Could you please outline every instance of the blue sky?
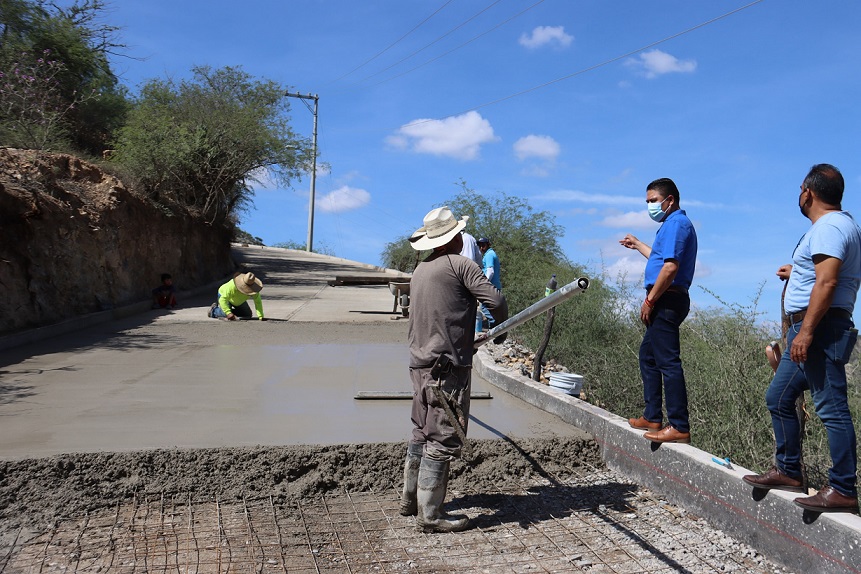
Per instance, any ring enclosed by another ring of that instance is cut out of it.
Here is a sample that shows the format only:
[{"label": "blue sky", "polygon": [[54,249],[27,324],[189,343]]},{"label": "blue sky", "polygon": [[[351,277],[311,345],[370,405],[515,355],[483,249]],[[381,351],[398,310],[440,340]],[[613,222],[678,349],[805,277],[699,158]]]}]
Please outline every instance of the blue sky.
[{"label": "blue sky", "polygon": [[[676,180],[682,205],[697,228],[700,247],[692,300],[700,308],[717,304],[702,286],[729,302],[748,305],[764,283],[760,308],[777,321],[781,284],[775,274],[809,224],[796,207],[800,184],[811,164],[827,161],[841,169],[847,182],[844,208],[861,216],[861,115],[858,110],[861,81],[861,2],[841,0],[710,0],[542,0],[252,0],[242,3],[213,0],[126,0],[114,2],[105,20],[119,27],[130,58],[115,58],[115,70],[134,93],[145,79],[189,76],[192,65],[239,66],[255,77],[275,80],[298,92],[319,94],[319,158],[332,168],[316,177],[314,244],[349,259],[378,265],[384,245],[418,228],[426,211],[459,193],[459,181],[484,194],[506,193],[524,198],[536,209],[551,212],[567,232],[559,240],[570,260],[639,281],[646,260],[617,243],[629,231],[650,244],[657,228],[645,211],[645,184],[661,176]],[[308,225],[309,178],[288,189],[257,189],[254,210],[245,215],[240,226],[269,245],[289,241],[305,243]],[[314,116],[300,100],[292,99],[292,123],[298,133],[311,137]]]}]

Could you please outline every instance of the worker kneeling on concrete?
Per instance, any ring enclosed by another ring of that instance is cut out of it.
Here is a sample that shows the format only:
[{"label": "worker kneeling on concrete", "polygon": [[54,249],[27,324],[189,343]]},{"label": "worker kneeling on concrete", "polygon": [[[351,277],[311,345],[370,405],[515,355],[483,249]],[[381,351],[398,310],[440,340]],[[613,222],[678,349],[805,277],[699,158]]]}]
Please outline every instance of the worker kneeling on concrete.
[{"label": "worker kneeling on concrete", "polygon": [[[487,279],[473,261],[460,255],[465,219],[457,220],[447,206],[431,210],[424,218],[424,225],[410,237],[411,246],[418,251],[432,249],[431,254],[418,265],[411,278],[411,302],[409,327],[410,375],[414,391],[411,416],[413,429],[404,467],[404,484],[400,511],[402,515],[417,515],[417,529],[427,532],[451,532],[464,530],[469,524],[467,516],[448,516],[443,510],[451,460],[460,456],[464,445],[469,414],[475,316],[478,301],[483,303],[498,324],[508,318],[506,299]],[[500,343],[506,339],[504,333],[493,342]]]},{"label": "worker kneeling on concrete", "polygon": [[249,319],[253,316],[247,301],[253,299],[259,321],[265,321],[260,293],[263,287],[262,282],[251,272],[246,273],[238,273],[230,280],[219,287],[218,292],[218,301],[212,304],[207,315],[212,318],[230,320]]}]

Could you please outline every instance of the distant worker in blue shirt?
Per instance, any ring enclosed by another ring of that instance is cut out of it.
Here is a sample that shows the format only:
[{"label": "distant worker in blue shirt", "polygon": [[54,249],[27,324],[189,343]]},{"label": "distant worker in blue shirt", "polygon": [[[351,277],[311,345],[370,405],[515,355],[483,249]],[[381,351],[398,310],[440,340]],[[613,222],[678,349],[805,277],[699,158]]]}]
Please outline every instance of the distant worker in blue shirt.
[{"label": "distant worker in blue shirt", "polygon": [[814,165],[802,183],[798,200],[799,210],[812,224],[794,249],[791,265],[782,265],[777,272],[778,277],[788,281],[784,305],[790,324],[787,334],[787,344],[766,394],[766,403],[771,415],[776,445],[775,465],[764,474],[743,476],[744,481],[761,490],[777,489],[805,493],[801,461],[801,429],[795,410],[796,399],[806,390],[810,390],[816,412],[826,429],[832,462],[827,486],[814,495],[796,498],[794,502],[808,512],[858,512],[857,471],[857,440],[848,402],[846,365],[858,339],[852,317],[861,279],[861,229],[850,214],[841,208],[845,181],[837,168],[828,164]]},{"label": "distant worker in blue shirt", "polygon": [[[641,417],[628,419],[631,427],[648,431],[643,436],[654,442],[690,443],[690,433],[687,390],[680,354],[680,326],[689,313],[690,305],[689,289],[694,275],[697,252],[697,237],[694,227],[679,203],[679,191],[672,179],[660,178],[647,185],[646,198],[649,217],[661,225],[651,247],[629,233],[619,242],[622,246],[636,250],[648,259],[645,270],[646,297],[641,305],[640,318],[647,328],[639,350],[640,371],[643,382],[645,408]],[[662,392],[666,403],[668,425],[663,426]]]},{"label": "distant worker in blue shirt", "polygon": [[[481,237],[477,242],[480,251],[482,255],[482,270],[485,276],[497,290],[501,291],[502,287],[501,282],[501,271],[499,258],[495,251],[491,246],[490,240],[486,237]],[[492,316],[484,306],[480,305],[478,309],[476,328],[476,332],[482,332],[484,324],[489,328],[493,327],[495,322]]]}]

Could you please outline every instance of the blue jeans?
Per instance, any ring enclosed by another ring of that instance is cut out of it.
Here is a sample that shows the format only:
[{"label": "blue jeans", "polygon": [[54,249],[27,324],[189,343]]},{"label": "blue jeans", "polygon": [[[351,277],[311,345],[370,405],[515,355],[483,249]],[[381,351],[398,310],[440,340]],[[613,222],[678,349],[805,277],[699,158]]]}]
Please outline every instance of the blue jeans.
[{"label": "blue jeans", "polygon": [[476,332],[479,333],[483,331],[483,324],[486,320],[488,326],[488,330],[495,326],[495,321],[493,317],[487,308],[481,303],[479,303],[477,308],[476,325]]},{"label": "blue jeans", "polygon": [[[239,318],[252,318],[252,313],[247,301],[235,307],[233,304],[229,304],[230,309],[235,316]],[[213,310],[212,317],[215,318],[226,318],[226,315],[219,305],[216,305],[215,309]]]},{"label": "blue jeans", "polygon": [[844,495],[857,496],[856,481],[856,436],[848,405],[845,365],[858,337],[851,318],[826,315],[817,326],[805,363],[792,363],[790,352],[793,340],[800,330],[801,322],[793,324],[787,332],[787,347],[766,393],[766,403],[771,414],[776,444],[776,460],[778,468],[788,476],[798,478],[802,475],[800,427],[795,408],[796,399],[806,390],[810,389],[816,413],[826,428],[832,462],[829,474],[829,484]]},{"label": "blue jeans", "polygon": [[643,417],[650,422],[663,422],[662,391],[665,396],[667,416],[670,425],[680,432],[690,432],[686,384],[680,356],[680,340],[679,329],[681,324],[687,316],[690,308],[690,299],[687,294],[667,291],[657,300],[639,350],[640,369],[642,378],[645,407]]},{"label": "blue jeans", "polygon": [[489,310],[480,302],[478,304],[476,316],[476,332],[479,333],[483,331],[483,322],[486,321],[488,326],[488,330],[493,328],[496,322]]}]

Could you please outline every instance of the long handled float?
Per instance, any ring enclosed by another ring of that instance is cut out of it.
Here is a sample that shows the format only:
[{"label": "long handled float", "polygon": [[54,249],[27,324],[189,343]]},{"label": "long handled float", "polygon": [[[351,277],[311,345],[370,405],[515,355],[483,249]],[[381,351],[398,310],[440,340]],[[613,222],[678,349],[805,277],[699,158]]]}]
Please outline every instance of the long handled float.
[{"label": "long handled float", "polygon": [[[552,294],[544,298],[488,331],[482,333],[475,339],[474,346],[477,349],[496,337],[518,326],[563,302],[575,294],[582,292],[588,288],[589,282],[588,278],[580,278],[562,287]],[[361,391],[355,395],[354,399],[363,400],[412,399],[413,395],[412,391],[393,392],[389,391]],[[489,393],[473,393],[471,399],[487,399],[492,398]]]},{"label": "long handled float", "polygon": [[588,287],[590,281],[586,278],[579,278],[560,288],[552,294],[544,298],[489,330],[480,334],[475,340],[474,347],[478,348],[495,338],[507,332],[542,313],[558,305],[575,294],[585,291]]}]

